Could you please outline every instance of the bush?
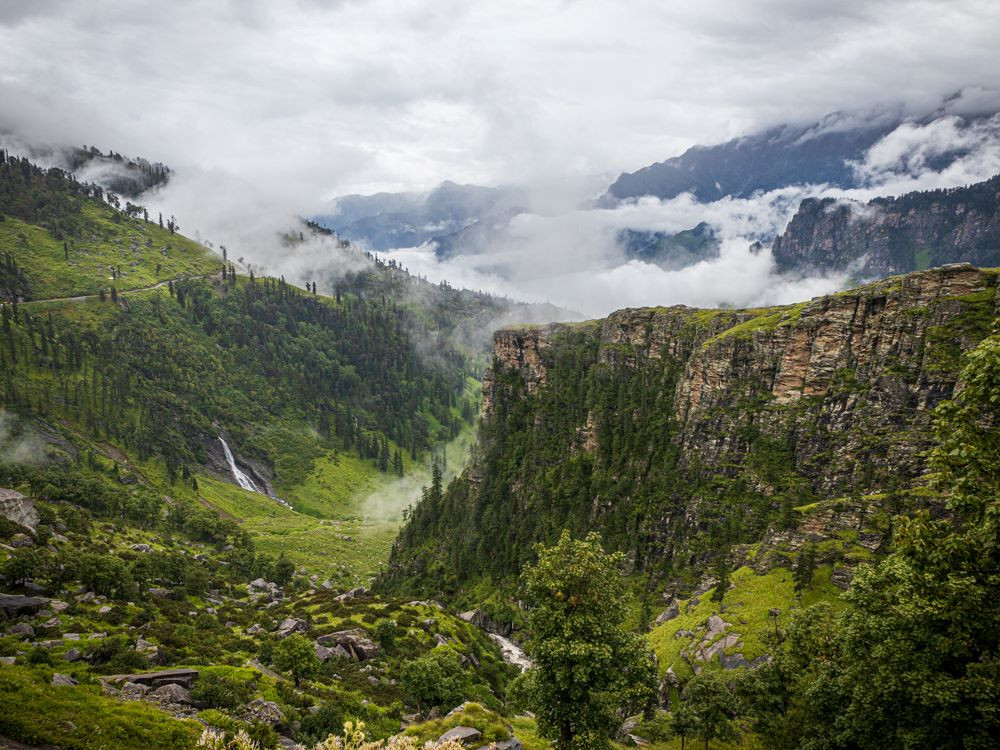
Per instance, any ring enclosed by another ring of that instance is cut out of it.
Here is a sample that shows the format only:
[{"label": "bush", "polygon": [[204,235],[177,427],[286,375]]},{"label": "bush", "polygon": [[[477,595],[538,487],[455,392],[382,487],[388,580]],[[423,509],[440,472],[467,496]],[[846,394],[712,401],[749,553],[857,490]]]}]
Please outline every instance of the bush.
[{"label": "bush", "polygon": [[396,642],[398,634],[398,629],[397,624],[393,619],[383,618],[376,621],[372,630],[373,638],[387,651],[391,651]]},{"label": "bush", "polygon": [[462,702],[468,683],[468,678],[462,667],[458,654],[448,646],[438,646],[427,654],[404,664],[401,675],[401,685],[407,697],[415,702],[419,710],[427,710],[437,706],[450,708]]},{"label": "bush", "polygon": [[255,691],[255,684],[249,679],[240,679],[234,675],[226,675],[211,672],[201,674],[192,691],[192,697],[197,701],[204,703],[210,708],[219,708],[233,711],[251,700]]}]

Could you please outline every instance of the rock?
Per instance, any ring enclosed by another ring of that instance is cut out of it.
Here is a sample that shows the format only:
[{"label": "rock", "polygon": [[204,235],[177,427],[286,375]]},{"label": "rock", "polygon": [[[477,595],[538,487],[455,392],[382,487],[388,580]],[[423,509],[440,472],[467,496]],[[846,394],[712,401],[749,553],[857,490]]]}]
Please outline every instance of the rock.
[{"label": "rock", "polygon": [[73,686],[78,684],[77,680],[67,675],[59,673],[54,673],[51,680],[51,685],[56,686]]},{"label": "rock", "polygon": [[143,651],[151,649],[155,647],[154,644],[146,640],[140,636],[137,640],[135,646],[135,651]]},{"label": "rock", "polygon": [[0,488],[0,515],[21,526],[29,528],[33,533],[39,522],[40,518],[32,500],[19,492],[10,489]]},{"label": "rock", "polygon": [[166,588],[160,587],[152,587],[148,589],[148,593],[152,596],[163,598],[170,596],[172,592],[171,590]]},{"label": "rock", "polygon": [[40,594],[45,592],[45,587],[32,581],[29,580],[24,582],[23,587],[32,593],[36,594]]},{"label": "rock", "polygon": [[668,608],[656,618],[655,623],[657,625],[661,625],[679,616],[680,612],[679,602],[675,599],[671,601],[671,602]]},{"label": "rock", "polygon": [[267,724],[273,727],[285,723],[285,717],[278,705],[276,703],[258,698],[249,703],[243,715],[244,720],[251,723],[262,722]]},{"label": "rock", "polygon": [[496,750],[523,750],[523,746],[518,739],[513,737],[511,738],[494,744],[493,747]]},{"label": "rock", "polygon": [[302,746],[293,739],[285,736],[279,736],[278,741],[279,748],[283,750],[297,750],[302,747]]},{"label": "rock", "polygon": [[33,597],[18,595],[12,595],[0,594],[0,609],[2,609],[7,617],[16,617],[22,615],[31,615],[36,614],[48,604],[50,600],[40,597]]},{"label": "rock", "polygon": [[617,739],[622,742],[624,742],[628,739],[629,735],[633,734],[640,722],[639,717],[630,717],[623,722],[617,733]]},{"label": "rock", "polygon": [[451,639],[439,633],[434,636],[437,645],[448,645]]},{"label": "rock", "polygon": [[0,664],[7,665],[14,665],[16,662],[16,657],[12,656],[6,656],[4,657],[0,657]]},{"label": "rock", "polygon": [[722,652],[719,656],[720,663],[723,668],[727,670],[739,668],[743,668],[751,666],[751,662],[747,660],[742,653],[735,653],[730,656]]},{"label": "rock", "polygon": [[334,587],[331,581],[327,579],[322,582],[321,587],[325,590],[330,590]]},{"label": "rock", "polygon": [[853,577],[853,569],[846,567],[840,567],[835,569],[831,572],[830,581],[837,587],[845,590],[850,587]]},{"label": "rock", "polygon": [[334,597],[334,601],[341,602],[352,600],[360,596],[367,594],[367,590],[363,587],[358,587]]},{"label": "rock", "polygon": [[41,624],[40,628],[49,629],[60,627],[62,623],[60,617],[53,617]]},{"label": "rock", "polygon": [[151,688],[149,686],[133,682],[126,682],[121,687],[119,694],[122,699],[127,700],[139,700],[143,698],[149,693]]},{"label": "rock", "polygon": [[12,635],[20,636],[29,639],[34,639],[34,630],[31,625],[25,622],[21,622],[16,624],[10,628],[9,628],[7,632]]},{"label": "rock", "polygon": [[443,734],[437,739],[437,743],[440,744],[449,741],[456,741],[463,744],[479,739],[482,733],[477,729],[460,725],[449,730]]},{"label": "rock", "polygon": [[303,620],[295,618],[286,618],[279,626],[275,633],[278,638],[283,639],[294,633],[305,633],[308,629],[306,624]]},{"label": "rock", "polygon": [[259,624],[255,624],[245,630],[246,635],[256,635],[264,632],[264,628]]},{"label": "rock", "polygon": [[50,600],[48,605],[51,610],[56,613],[61,613],[68,609],[70,605],[66,601],[54,600]]},{"label": "rock", "polygon": [[71,648],[65,653],[63,657],[66,661],[71,662],[76,662],[82,658],[82,654],[80,650],[76,648]]},{"label": "rock", "polygon": [[368,637],[364,631],[359,628],[350,630],[339,631],[318,637],[316,642],[326,646],[333,644],[341,647],[349,653],[351,657],[359,661],[363,661],[377,657],[380,650],[378,645]]},{"label": "rock", "polygon": [[102,614],[100,615],[106,614],[112,611],[112,607],[109,605],[102,605],[98,610],[98,614]]},{"label": "rock", "polygon": [[185,688],[180,685],[173,683],[163,685],[152,690],[149,695],[165,702],[184,705],[192,705],[192,700],[191,693]]},{"label": "rock", "polygon": [[35,545],[34,541],[27,535],[23,533],[14,534],[9,541],[10,546],[16,548],[27,548],[34,547]]},{"label": "rock", "polygon": [[334,651],[318,643],[314,644],[315,654],[320,661],[324,663],[334,656]]},{"label": "rock", "polygon": [[708,619],[707,623],[709,636],[715,636],[725,631],[730,625],[717,615],[712,614]]},{"label": "rock", "polygon": [[150,545],[143,543],[132,544],[131,548],[133,551],[145,553],[151,552],[154,550]]},{"label": "rock", "polygon": [[[93,601],[95,597],[94,592],[88,591],[76,596],[75,599],[78,603],[88,603]],[[150,593],[152,593],[152,589],[150,589]]]},{"label": "rock", "polygon": [[63,640],[76,641],[80,640],[80,635],[77,633],[65,633],[63,636]]},{"label": "rock", "polygon": [[144,673],[113,675],[103,678],[109,682],[118,683],[133,682],[155,688],[170,684],[179,685],[188,689],[192,688],[199,674],[198,670],[192,669],[171,669]]}]

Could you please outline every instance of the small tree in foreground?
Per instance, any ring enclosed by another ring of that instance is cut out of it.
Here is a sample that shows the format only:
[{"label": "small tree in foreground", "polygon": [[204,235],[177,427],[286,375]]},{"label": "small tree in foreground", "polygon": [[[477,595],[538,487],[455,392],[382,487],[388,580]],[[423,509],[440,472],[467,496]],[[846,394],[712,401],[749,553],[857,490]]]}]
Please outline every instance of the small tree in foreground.
[{"label": "small tree in foreground", "polygon": [[609,734],[618,727],[618,711],[652,713],[657,696],[657,672],[651,653],[640,636],[623,630],[625,583],[618,567],[623,561],[622,553],[608,554],[603,550],[599,535],[591,533],[582,541],[573,540],[567,530],[551,549],[537,545],[538,563],[526,567],[521,579],[529,606],[530,654],[536,665],[518,681],[521,700],[535,712],[541,733],[554,739],[557,750],[607,747]]}]

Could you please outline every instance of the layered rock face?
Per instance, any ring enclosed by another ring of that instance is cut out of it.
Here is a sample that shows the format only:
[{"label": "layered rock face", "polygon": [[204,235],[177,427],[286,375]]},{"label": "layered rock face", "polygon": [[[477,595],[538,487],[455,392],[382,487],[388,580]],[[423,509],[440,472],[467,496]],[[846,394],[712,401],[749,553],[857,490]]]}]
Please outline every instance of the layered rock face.
[{"label": "layered rock face", "polygon": [[1000,175],[987,181],[963,188],[912,193],[896,198],[878,198],[866,204],[844,201],[808,199],[804,201],[783,234],[775,239],[772,250],[779,269],[786,271],[848,271],[861,278],[879,277],[962,261],[985,267],[1000,266]]},{"label": "layered rock face", "polygon": [[[681,369],[672,396],[673,440],[681,447],[680,466],[699,466],[701,474],[713,474],[743,460],[757,437],[764,433],[788,442],[794,466],[820,493],[877,491],[889,478],[913,477],[921,472],[920,453],[928,446],[931,409],[954,392],[962,354],[985,337],[998,310],[995,293],[998,275],[964,263],[895,278],[793,306],[741,311],[705,311],[683,307],[621,310],[605,320],[574,327],[596,339],[596,362],[580,362],[581,369],[598,365],[641,369],[658,360],[669,359]],[[547,387],[547,362],[570,326],[555,325],[544,328],[498,331],[495,335],[495,364],[484,383],[484,419],[490,420],[496,400],[534,396]],[[516,372],[524,386],[522,394],[499,374]],[[593,438],[593,413],[578,431]]]},{"label": "layered rock face", "polygon": [[618,311],[604,320],[497,331],[493,366],[484,381],[484,413],[473,463],[442,497],[415,507],[393,550],[389,577],[447,586],[485,574],[496,578],[516,574],[537,542],[551,543],[564,528],[577,535],[599,530],[607,547],[623,551],[636,571],[672,581],[684,580],[722,555],[734,555],[761,571],[777,565],[790,566],[800,545],[822,542],[824,564],[832,565],[845,586],[852,566],[881,549],[891,530],[890,516],[938,502],[922,487],[926,453],[933,445],[933,407],[955,394],[965,353],[989,335],[998,311],[996,289],[1000,273],[957,264],[898,277],[795,305],[752,310],[698,310],[681,306]]}]

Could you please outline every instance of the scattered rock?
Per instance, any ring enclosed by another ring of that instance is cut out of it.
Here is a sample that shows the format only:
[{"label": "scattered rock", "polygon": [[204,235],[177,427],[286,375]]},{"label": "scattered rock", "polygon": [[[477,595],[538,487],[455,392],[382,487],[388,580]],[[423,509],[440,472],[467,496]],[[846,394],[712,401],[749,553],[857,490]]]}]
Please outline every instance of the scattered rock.
[{"label": "scattered rock", "polygon": [[363,630],[359,628],[350,630],[339,631],[318,637],[316,642],[326,646],[334,643],[344,649],[350,656],[358,661],[362,661],[374,658],[379,654],[379,646],[369,638]]},{"label": "scattered rock", "polygon": [[77,680],[67,675],[59,673],[54,673],[51,680],[51,685],[56,686],[73,686],[78,684]]},{"label": "scattered rock", "polygon": [[164,598],[170,596],[171,590],[166,588],[160,587],[152,587],[148,589],[148,593],[153,596]]},{"label": "scattered rock", "polygon": [[463,744],[479,739],[482,733],[477,729],[470,727],[462,726],[458,726],[447,731],[438,738],[437,743],[440,744],[449,741],[456,741]]},{"label": "scattered rock", "polygon": [[509,739],[492,745],[497,750],[523,750],[523,746],[518,739],[513,737]]},{"label": "scattered rock", "polygon": [[77,633],[65,633],[63,636],[63,640],[76,641],[80,640],[80,635]]},{"label": "scattered rock", "polygon": [[131,546],[131,548],[133,551],[145,553],[152,552],[153,548],[149,545],[144,543],[138,543]]},{"label": "scattered rock", "polygon": [[9,546],[16,548],[25,548],[34,547],[35,545],[34,541],[27,535],[23,533],[14,534],[9,541]]},{"label": "scattered rock", "polygon": [[840,588],[845,590],[849,588],[853,579],[853,569],[846,567],[840,567],[835,569],[831,573],[831,583]]},{"label": "scattered rock", "polygon": [[14,665],[16,661],[16,657],[12,656],[6,656],[4,657],[0,657],[0,664],[9,665]]},{"label": "scattered rock", "polygon": [[248,704],[243,716],[244,720],[251,723],[262,722],[272,726],[276,726],[285,722],[285,717],[278,705],[276,703],[258,698],[252,701]]},{"label": "scattered rock", "polygon": [[98,614],[102,615],[111,612],[112,608],[110,605],[102,605],[98,610]]},{"label": "scattered rock", "polygon": [[[76,596],[75,599],[78,603],[88,603],[94,600],[95,596],[94,592],[88,591]],[[150,589],[150,593],[152,593],[152,589]]]},{"label": "scattered rock", "polygon": [[50,600],[48,604],[49,609],[58,614],[63,612],[68,609],[70,605],[67,602],[59,600]]},{"label": "scattered rock", "polygon": [[39,626],[45,629],[50,629],[59,627],[62,623],[60,617],[53,617]]},{"label": "scattered rock", "polygon": [[78,661],[82,658],[82,654],[80,650],[76,648],[70,648],[64,655],[64,659],[69,662],[74,662]]},{"label": "scattered rock", "polygon": [[357,587],[346,592],[334,597],[334,601],[341,602],[352,600],[360,596],[367,594],[367,589],[363,587]]},{"label": "scattered rock", "polygon": [[711,637],[720,634],[726,630],[731,625],[718,616],[713,614],[713,615],[709,617],[707,622],[708,630],[708,635]]},{"label": "scattered rock", "polygon": [[174,684],[191,689],[199,673],[196,669],[174,669],[161,671],[133,674],[113,675],[103,678],[109,682],[118,683],[133,682],[155,688],[170,684]]}]

